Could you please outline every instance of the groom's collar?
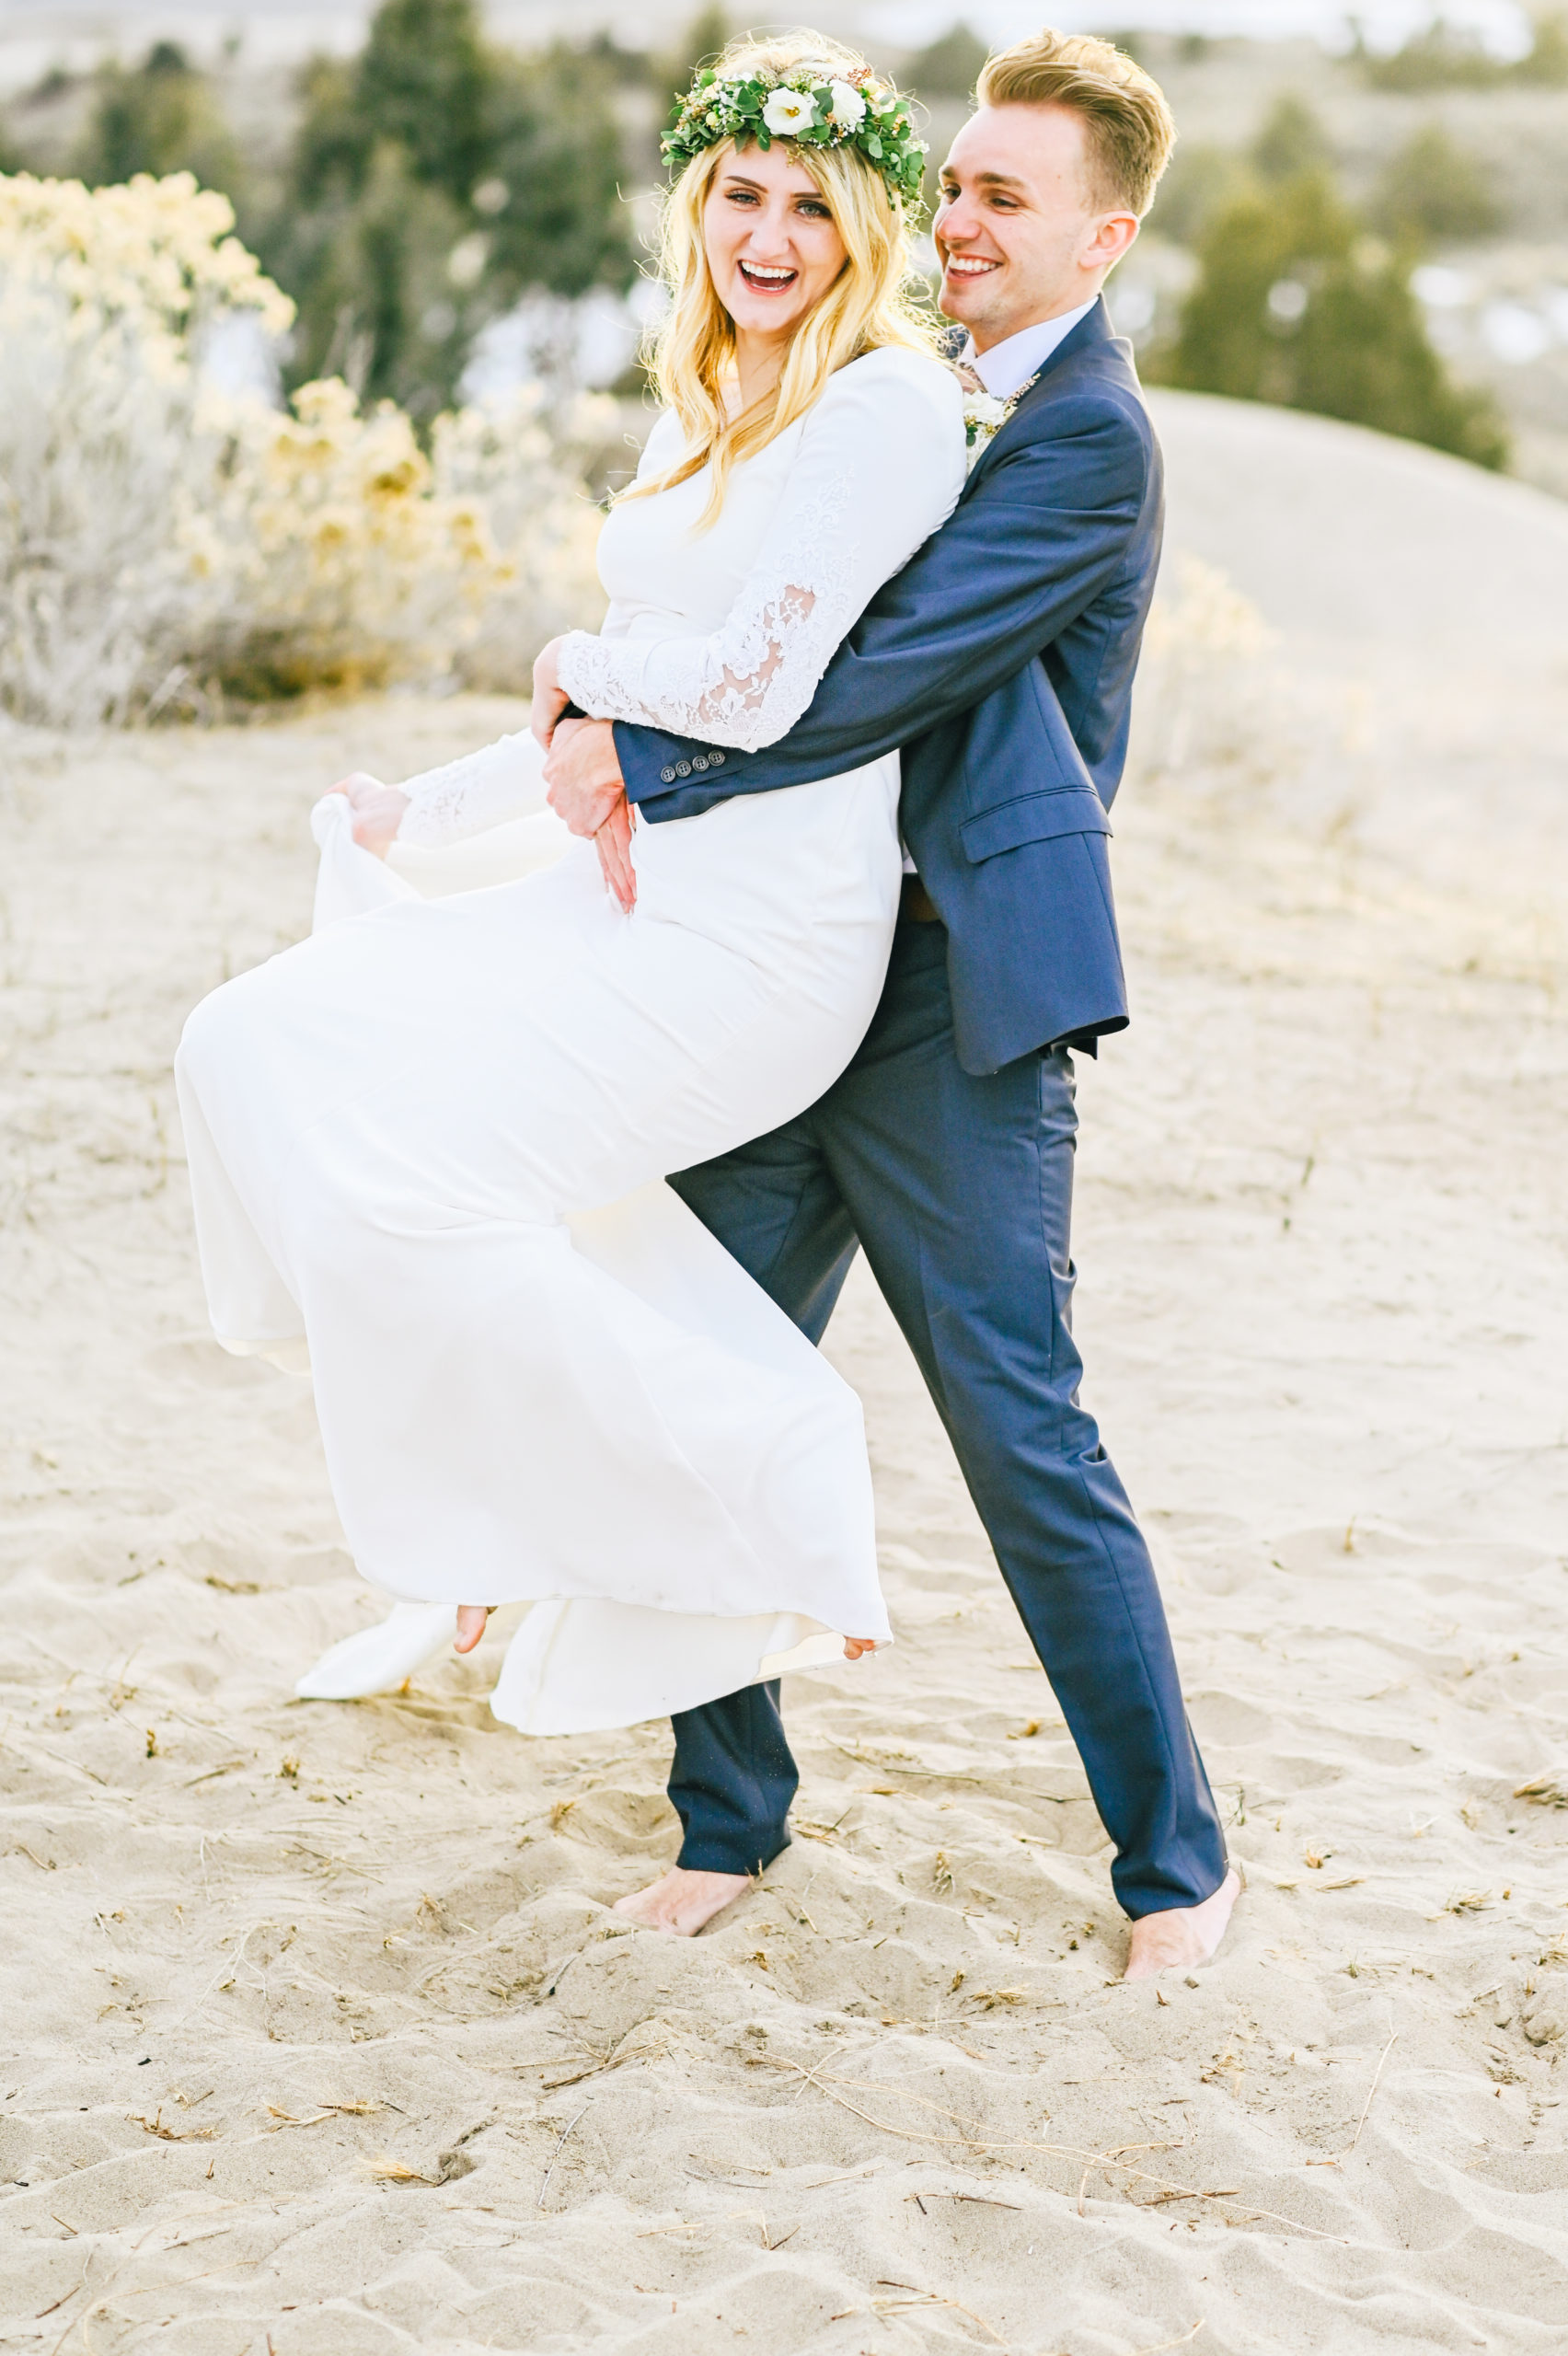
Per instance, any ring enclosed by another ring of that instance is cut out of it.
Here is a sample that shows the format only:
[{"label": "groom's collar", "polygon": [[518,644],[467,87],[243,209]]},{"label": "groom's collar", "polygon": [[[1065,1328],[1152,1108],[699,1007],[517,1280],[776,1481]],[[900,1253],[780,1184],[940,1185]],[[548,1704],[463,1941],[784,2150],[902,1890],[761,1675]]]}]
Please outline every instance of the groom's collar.
[{"label": "groom's collar", "polygon": [[[1114,332],[1102,294],[1047,355],[1035,374],[1037,382],[1055,368],[1066,356],[1094,343],[1114,341]],[[943,356],[955,364],[961,358],[969,341],[968,330],[956,322],[945,329],[939,341]]]},{"label": "groom's collar", "polygon": [[1040,375],[1050,357],[1089,314],[1096,298],[1092,298],[1065,314],[1030,325],[978,352],[971,341],[960,358],[991,396],[1009,400]]}]

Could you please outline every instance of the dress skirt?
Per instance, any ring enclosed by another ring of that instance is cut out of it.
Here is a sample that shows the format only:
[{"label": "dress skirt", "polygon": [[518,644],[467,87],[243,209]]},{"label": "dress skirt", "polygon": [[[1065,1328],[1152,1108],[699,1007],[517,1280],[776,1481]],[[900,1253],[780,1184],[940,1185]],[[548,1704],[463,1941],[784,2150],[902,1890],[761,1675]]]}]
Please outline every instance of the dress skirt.
[{"label": "dress skirt", "polygon": [[461,846],[468,876],[533,865],[536,872],[433,899],[352,844],[340,796],[317,814],[325,853],[315,933],[209,997],[190,1018],[176,1064],[209,1310],[224,1346],[311,1372],[332,1488],[358,1569],[394,1597],[432,1605],[533,1601],[492,1699],[498,1715],[539,1733],[615,1726],[695,1705],[782,1669],[841,1657],[843,1634],[886,1641],[860,1407],[853,1392],[662,1182],[665,1176],[774,1128],[814,1102],[845,1067],[870,1021],[885,974],[899,888],[896,755],[851,774],[634,832],[639,905],[628,918],[604,889],[595,853],[546,814]]}]

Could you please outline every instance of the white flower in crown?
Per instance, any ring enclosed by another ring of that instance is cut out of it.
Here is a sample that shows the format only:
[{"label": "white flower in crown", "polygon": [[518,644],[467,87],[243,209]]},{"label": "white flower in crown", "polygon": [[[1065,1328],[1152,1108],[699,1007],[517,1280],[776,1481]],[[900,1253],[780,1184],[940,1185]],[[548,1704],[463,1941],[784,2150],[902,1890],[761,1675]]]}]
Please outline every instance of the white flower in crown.
[{"label": "white flower in crown", "polygon": [[763,109],[763,121],[770,133],[786,137],[801,130],[814,127],[817,115],[813,94],[782,87],[772,92]]},{"label": "white flower in crown", "polygon": [[834,81],[831,86],[832,105],[828,119],[832,125],[844,132],[852,132],[859,128],[867,114],[867,102],[861,92],[853,86],[842,81]]}]

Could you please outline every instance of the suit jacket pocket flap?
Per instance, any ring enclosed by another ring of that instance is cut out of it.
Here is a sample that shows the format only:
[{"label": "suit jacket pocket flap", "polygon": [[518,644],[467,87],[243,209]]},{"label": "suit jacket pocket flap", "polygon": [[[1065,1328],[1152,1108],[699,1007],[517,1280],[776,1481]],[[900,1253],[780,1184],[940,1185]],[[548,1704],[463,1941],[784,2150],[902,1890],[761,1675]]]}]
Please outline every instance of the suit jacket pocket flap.
[{"label": "suit jacket pocket flap", "polygon": [[1093,832],[1109,835],[1112,830],[1105,810],[1094,790],[1066,789],[1024,795],[978,814],[963,824],[960,831],[968,859],[975,863],[1031,842],[1045,840],[1064,835]]}]

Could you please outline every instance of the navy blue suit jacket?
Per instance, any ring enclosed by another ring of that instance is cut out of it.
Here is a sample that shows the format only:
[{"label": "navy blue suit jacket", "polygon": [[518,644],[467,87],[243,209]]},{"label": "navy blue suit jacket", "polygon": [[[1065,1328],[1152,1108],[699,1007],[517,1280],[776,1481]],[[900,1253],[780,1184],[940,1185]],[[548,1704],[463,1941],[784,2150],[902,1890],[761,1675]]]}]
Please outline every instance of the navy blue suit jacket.
[{"label": "navy blue suit jacket", "polygon": [[974,468],[952,516],[878,593],[834,658],[807,712],[778,744],[751,755],[617,722],[615,734],[628,796],[647,822],[687,817],[737,793],[778,790],[844,772],[902,747],[901,826],[926,888],[947,927],[956,1050],[964,1070],[982,1075],[1059,1039],[1084,1043],[1127,1024],[1124,987],[1109,873],[1107,816],[1124,763],[1134,673],[1157,570],[1162,528],[1161,458],[1125,341],[1114,338],[1102,301],[1068,334]]}]

